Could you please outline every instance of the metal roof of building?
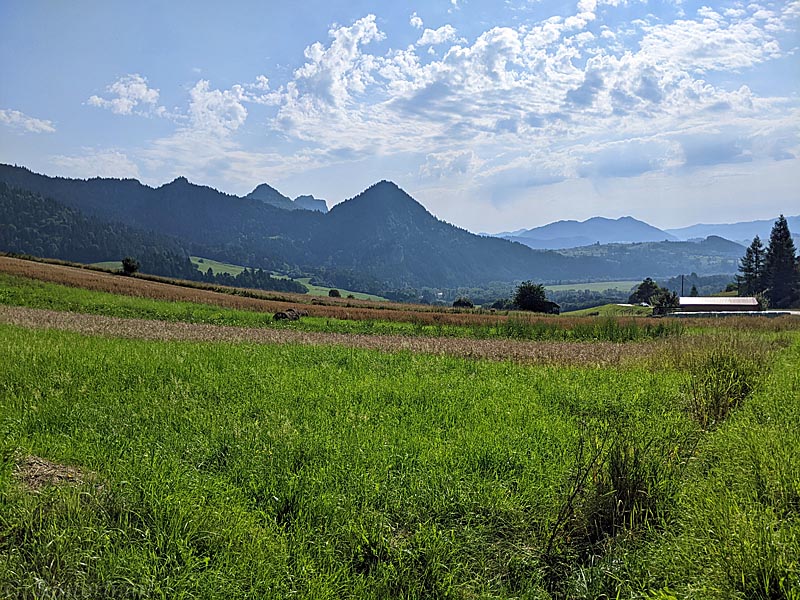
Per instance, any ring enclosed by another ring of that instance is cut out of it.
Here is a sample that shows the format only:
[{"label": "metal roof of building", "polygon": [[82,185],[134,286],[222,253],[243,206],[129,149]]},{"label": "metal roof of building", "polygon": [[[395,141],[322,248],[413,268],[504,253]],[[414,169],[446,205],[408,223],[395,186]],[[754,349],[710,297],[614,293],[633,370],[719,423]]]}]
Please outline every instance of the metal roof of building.
[{"label": "metal roof of building", "polygon": [[758,306],[758,300],[754,297],[680,297],[679,302],[680,306],[706,306],[710,305],[729,306]]}]

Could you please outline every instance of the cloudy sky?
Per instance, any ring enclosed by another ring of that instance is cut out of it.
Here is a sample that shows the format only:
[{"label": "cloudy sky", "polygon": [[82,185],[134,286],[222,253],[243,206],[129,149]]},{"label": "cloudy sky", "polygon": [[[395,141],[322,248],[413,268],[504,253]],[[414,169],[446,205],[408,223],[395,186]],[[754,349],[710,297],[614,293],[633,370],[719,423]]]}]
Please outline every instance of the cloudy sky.
[{"label": "cloudy sky", "polygon": [[397,182],[438,217],[473,231],[496,231],[532,227],[556,220],[630,215],[665,228],[701,222],[727,222],[800,212],[800,0],[704,3],[687,0],[427,0],[423,2],[338,1],[82,1],[4,0],[0,5],[0,162],[19,164],[50,175],[132,177],[156,186],[180,176],[242,196],[264,181],[290,196],[310,193],[336,204],[383,178]]}]

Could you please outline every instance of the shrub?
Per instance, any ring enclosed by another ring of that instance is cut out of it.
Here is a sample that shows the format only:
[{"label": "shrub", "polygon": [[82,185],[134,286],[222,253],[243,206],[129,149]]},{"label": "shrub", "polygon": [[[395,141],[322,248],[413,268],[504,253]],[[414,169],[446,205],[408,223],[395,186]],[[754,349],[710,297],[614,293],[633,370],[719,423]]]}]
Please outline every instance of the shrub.
[{"label": "shrub", "polygon": [[758,361],[741,354],[734,349],[722,347],[713,349],[690,368],[689,391],[689,411],[692,416],[703,429],[709,429],[720,423],[749,395],[756,384],[760,370]]},{"label": "shrub", "polygon": [[140,269],[140,265],[139,261],[132,257],[127,257],[123,258],[122,263],[123,273],[126,275],[132,275]]},{"label": "shrub", "polygon": [[338,289],[330,289],[327,296],[331,297],[340,298],[341,294]]},{"label": "shrub", "polygon": [[474,304],[469,298],[465,297],[459,297],[453,302],[452,306],[456,308],[474,308]]}]

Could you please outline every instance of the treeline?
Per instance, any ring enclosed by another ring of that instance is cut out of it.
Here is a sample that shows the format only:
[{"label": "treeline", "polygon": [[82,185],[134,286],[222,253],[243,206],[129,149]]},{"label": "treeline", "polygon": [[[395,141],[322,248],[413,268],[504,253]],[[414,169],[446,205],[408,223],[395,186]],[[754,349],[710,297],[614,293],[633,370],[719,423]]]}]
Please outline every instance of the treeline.
[{"label": "treeline", "polygon": [[302,294],[307,293],[308,289],[300,283],[291,279],[274,277],[261,269],[246,269],[234,276],[228,273],[222,273],[214,274],[210,266],[204,274],[195,268],[195,280],[226,286],[298,293]]},{"label": "treeline", "polygon": [[0,183],[0,248],[5,251],[86,263],[97,262],[132,254],[138,255],[143,264],[164,266],[171,273],[158,273],[165,275],[180,274],[185,270],[184,259],[188,262],[188,256],[178,242],[172,238],[135,229],[119,223],[106,222],[90,217],[50,199]]},{"label": "treeline", "polygon": [[11,253],[23,254],[83,263],[94,263],[131,257],[138,261],[140,272],[166,277],[274,291],[305,293],[307,289],[297,282],[273,277],[261,270],[246,270],[236,277],[225,274],[203,273],[195,267],[181,243],[174,238],[87,216],[56,201],[31,192],[10,187],[0,181],[0,250]]},{"label": "treeline", "polygon": [[693,271],[692,273],[683,277],[683,282],[681,276],[673,277],[659,282],[664,288],[677,293],[689,296],[692,289],[696,290],[697,294],[701,296],[710,296],[727,290],[734,284],[735,276],[732,274],[725,274],[704,276],[700,276]]},{"label": "treeline", "polygon": [[739,296],[760,296],[770,308],[789,308],[800,302],[800,261],[796,254],[796,249],[785,218],[782,214],[772,227],[768,244],[765,248],[759,237],[755,237],[739,263],[739,274],[736,278]]}]

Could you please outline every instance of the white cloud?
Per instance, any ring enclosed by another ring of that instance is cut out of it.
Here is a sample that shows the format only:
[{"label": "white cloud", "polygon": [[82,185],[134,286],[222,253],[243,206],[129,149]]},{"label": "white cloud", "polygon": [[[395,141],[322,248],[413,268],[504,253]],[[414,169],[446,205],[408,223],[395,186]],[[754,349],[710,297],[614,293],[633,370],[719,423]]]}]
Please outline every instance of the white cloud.
[{"label": "white cloud", "polygon": [[670,23],[644,27],[645,34],[640,44],[640,50],[655,62],[671,64],[680,69],[697,73],[704,73],[708,71],[727,71],[747,68],[770,59],[779,57],[782,53],[779,43],[767,29],[759,25],[756,14],[737,16],[741,13],[726,13],[727,19],[705,6],[698,11],[699,20],[680,20]]},{"label": "white cloud", "polygon": [[140,172],[138,166],[123,152],[113,149],[98,150],[85,147],[83,155],[56,155],[51,158],[51,162],[61,168],[69,177],[88,178],[98,177],[121,178],[133,178],[140,179]]},{"label": "white cloud", "polygon": [[361,52],[361,46],[384,39],[386,35],[377,28],[375,15],[369,15],[357,21],[350,27],[341,27],[329,30],[329,34],[333,40],[328,48],[317,42],[306,48],[305,56],[308,61],[294,73],[294,81],[289,84],[288,96],[303,94],[321,101],[328,105],[341,107],[347,102],[351,94],[364,91],[365,87],[372,82],[371,73],[377,65],[372,56]]},{"label": "white cloud", "polygon": [[418,16],[417,12],[413,12],[410,18],[409,23],[411,26],[417,29],[422,29],[423,25],[423,20]]},{"label": "white cloud", "polygon": [[460,174],[462,175],[476,171],[484,163],[475,154],[471,149],[466,150],[453,150],[429,154],[426,157],[426,161],[420,168],[420,175],[426,178],[439,179],[453,175]]},{"label": "white cloud", "polygon": [[17,110],[4,109],[0,109],[0,123],[16,129],[20,129],[32,133],[52,133],[56,131],[52,121],[31,117]]},{"label": "white cloud", "polygon": [[200,79],[190,92],[190,101],[189,108],[190,128],[195,131],[223,137],[237,130],[247,120],[247,111],[242,102],[245,98],[245,92],[242,86],[238,85],[233,86],[231,90],[211,90],[209,81]]},{"label": "white cloud", "polygon": [[438,45],[448,42],[455,41],[457,37],[455,28],[448,24],[445,25],[434,30],[426,28],[416,44],[419,46]]},{"label": "white cloud", "polygon": [[[95,95],[91,96],[87,101],[89,105],[97,107],[110,109],[113,113],[122,115],[138,114],[142,115],[157,114],[162,115],[167,111],[162,107],[157,106],[160,90],[148,87],[146,78],[138,74],[130,74],[122,77],[105,89],[116,97],[108,99]],[[147,106],[144,111],[134,111],[141,105]]]}]

